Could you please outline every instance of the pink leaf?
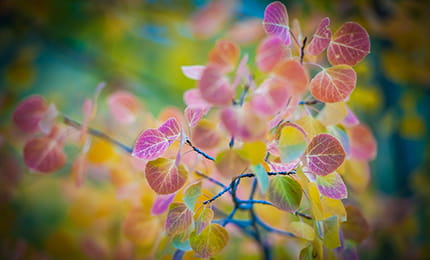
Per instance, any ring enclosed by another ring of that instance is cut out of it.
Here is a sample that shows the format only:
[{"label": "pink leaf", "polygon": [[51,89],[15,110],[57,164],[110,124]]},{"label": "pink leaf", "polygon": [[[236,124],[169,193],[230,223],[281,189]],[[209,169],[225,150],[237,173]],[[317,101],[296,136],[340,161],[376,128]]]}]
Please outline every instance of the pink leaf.
[{"label": "pink leaf", "polygon": [[228,30],[227,35],[228,38],[241,45],[246,45],[251,44],[257,41],[266,35],[262,26],[262,20],[258,18],[252,18],[254,19],[249,19],[237,22],[231,26],[230,30]]},{"label": "pink leaf", "polygon": [[277,65],[274,69],[274,74],[284,81],[285,83],[289,85],[290,90],[291,94],[299,95],[303,93],[303,92],[307,90],[307,85],[309,81],[309,77],[307,72],[299,61],[291,59],[283,61]]},{"label": "pink leaf", "polygon": [[195,88],[188,90],[184,93],[184,101],[187,106],[194,108],[196,107],[201,108],[210,108],[211,105],[203,99],[199,89]]},{"label": "pink leaf", "polygon": [[271,162],[270,160],[269,164],[271,171],[276,172],[289,172],[293,170],[299,165],[300,161],[300,159],[298,159],[287,163],[283,163]]},{"label": "pink leaf", "polygon": [[139,102],[137,98],[131,93],[126,91],[117,91],[109,96],[107,101],[109,109],[113,117],[119,122],[123,124],[130,124],[135,122],[139,108]]},{"label": "pink leaf", "polygon": [[229,107],[221,110],[221,121],[224,126],[232,136],[239,138],[243,140],[250,141],[256,140],[263,137],[266,132],[267,128],[267,124],[265,120],[261,118],[246,107]]},{"label": "pink leaf", "polygon": [[178,122],[174,117],[171,117],[162,124],[158,129],[160,132],[164,134],[170,144],[179,137],[179,136],[181,132],[181,127]]},{"label": "pink leaf", "polygon": [[319,55],[329,44],[331,39],[331,34],[332,36],[330,29],[328,29],[328,27],[330,23],[330,19],[326,16],[320,23],[308,47],[308,53],[315,56]]},{"label": "pink leaf", "polygon": [[232,89],[235,90],[237,86],[241,81],[243,78],[246,82],[245,84],[251,85],[250,84],[250,74],[249,70],[247,66],[248,59],[248,55],[246,54],[245,54],[239,64],[236,71],[236,76],[232,85]]},{"label": "pink leaf", "polygon": [[173,193],[179,190],[185,183],[187,179],[187,172],[183,165],[175,166],[175,160],[171,160],[163,158],[159,158],[148,162],[145,168],[145,176],[147,181],[150,186],[156,193],[161,194],[168,194]]},{"label": "pink leaf", "polygon": [[26,165],[31,169],[35,171],[47,173],[56,171],[63,167],[66,160],[66,156],[64,152],[62,144],[58,140],[58,138],[44,137],[38,137],[30,140],[25,144],[23,154],[24,160]]},{"label": "pink leaf", "polygon": [[282,41],[279,37],[275,36],[269,36],[263,40],[260,44],[257,49],[256,64],[260,71],[265,72],[270,72],[275,66],[277,64],[285,57],[286,53]]},{"label": "pink leaf", "polygon": [[335,171],[343,162],[345,157],[345,153],[343,148],[340,142],[334,137],[328,134],[319,134],[314,137],[309,144],[305,153],[305,157],[307,161],[308,166],[315,174],[324,176],[330,173]]},{"label": "pink leaf", "polygon": [[186,107],[185,111],[185,115],[189,124],[190,127],[195,127],[200,120],[201,120],[203,116],[207,114],[208,110],[209,109]]},{"label": "pink leaf", "polygon": [[39,122],[39,128],[41,132],[45,134],[49,134],[51,131],[54,125],[56,117],[58,116],[58,112],[55,105],[54,104],[50,104],[49,107],[45,113],[42,118]]},{"label": "pink leaf", "polygon": [[276,1],[268,5],[265,10],[264,15],[263,25],[266,32],[270,35],[275,35],[279,37],[287,47],[291,42],[291,38],[289,30],[288,21],[288,14],[285,5],[278,1]]},{"label": "pink leaf", "polygon": [[176,194],[174,193],[166,195],[157,195],[157,196],[152,207],[151,213],[154,215],[158,215],[162,214],[166,211],[173,200]]},{"label": "pink leaf", "polygon": [[40,120],[44,117],[45,112],[48,110],[48,106],[45,100],[42,96],[36,95],[32,95],[22,101],[16,108],[13,114],[13,120],[15,124],[18,128],[24,132],[29,133],[34,133],[39,131],[39,124]]},{"label": "pink leaf", "polygon": [[350,95],[355,87],[356,83],[356,73],[350,66],[346,65],[337,65],[326,69],[320,72],[311,80],[310,87],[311,92],[314,97],[319,100],[324,102],[331,103],[339,102],[348,99]]},{"label": "pink leaf", "polygon": [[166,151],[169,146],[169,141],[166,137],[160,130],[156,129],[147,129],[138,137],[132,152],[132,156],[142,159],[151,160],[155,159],[162,155]]},{"label": "pink leaf", "polygon": [[347,22],[338,29],[333,36],[333,40],[331,41],[327,51],[327,55],[329,62],[333,65],[345,64],[353,66],[363,59],[370,51],[370,43],[369,36],[366,30],[360,25],[354,22]]},{"label": "pink leaf", "polygon": [[360,122],[359,120],[353,111],[348,107],[347,108],[348,113],[347,115],[344,119],[343,121],[343,125],[348,126],[354,126],[359,124]]},{"label": "pink leaf", "polygon": [[265,80],[255,92],[251,100],[251,105],[254,111],[262,115],[267,116],[273,115],[284,107],[285,107],[289,99],[288,86],[284,83],[275,77],[272,77]]},{"label": "pink leaf", "polygon": [[285,107],[270,121],[269,126],[271,128],[275,127],[278,123],[289,118],[294,112],[299,104],[300,100],[300,96],[298,95],[293,95],[288,99],[286,107]]},{"label": "pink leaf", "polygon": [[198,83],[198,87],[202,96],[204,100],[212,104],[217,105],[226,105],[231,103],[234,96],[234,92],[230,84],[227,79],[223,74],[217,67],[211,66],[207,66],[204,71],[200,80]]},{"label": "pink leaf", "polygon": [[232,71],[238,61],[240,54],[240,50],[238,46],[234,43],[228,40],[222,39],[217,41],[215,46],[209,53],[209,64],[212,66],[216,66],[218,70],[224,73]]},{"label": "pink leaf", "polygon": [[327,197],[335,199],[344,199],[348,197],[347,189],[341,177],[336,171],[325,176],[316,176],[316,182],[319,190],[321,194]]},{"label": "pink leaf", "polygon": [[370,160],[376,157],[377,146],[376,141],[372,133],[365,125],[360,124],[355,126],[347,128],[347,133],[349,138],[350,144],[350,152],[351,158],[359,160]]},{"label": "pink leaf", "polygon": [[205,66],[199,65],[195,65],[191,66],[183,66],[181,67],[183,74],[187,77],[191,79],[198,80],[201,78],[202,73],[205,68]]}]

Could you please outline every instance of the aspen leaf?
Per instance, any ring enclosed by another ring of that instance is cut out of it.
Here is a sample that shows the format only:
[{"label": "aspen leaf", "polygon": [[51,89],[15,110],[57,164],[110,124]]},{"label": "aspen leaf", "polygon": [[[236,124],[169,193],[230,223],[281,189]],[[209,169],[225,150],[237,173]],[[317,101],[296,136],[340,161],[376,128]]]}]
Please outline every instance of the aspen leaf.
[{"label": "aspen leaf", "polygon": [[296,236],[302,238],[306,240],[313,241],[315,238],[315,232],[313,228],[309,225],[303,222],[294,221],[294,222],[289,223],[288,228],[288,230]]},{"label": "aspen leaf", "polygon": [[214,213],[212,209],[207,207],[204,208],[194,215],[195,226],[195,230],[197,236],[198,235],[210,224],[214,217]]},{"label": "aspen leaf", "polygon": [[229,238],[228,232],[221,226],[217,224],[209,224],[201,233],[197,235],[196,232],[191,233],[190,238],[190,242],[191,246],[197,255],[198,257],[207,258],[213,256],[217,254],[227,245]]},{"label": "aspen leaf", "polygon": [[291,42],[290,29],[288,25],[289,23],[288,18],[288,14],[285,5],[278,1],[276,1],[271,3],[265,8],[264,15],[263,25],[265,30],[267,34],[271,35],[275,35],[279,37],[287,47]]},{"label": "aspen leaf", "polygon": [[217,41],[214,48],[210,51],[208,59],[211,66],[216,66],[220,71],[225,72],[229,72],[233,70],[235,66],[239,59],[240,51],[239,47],[234,43],[228,40],[222,39]]},{"label": "aspen leaf", "polygon": [[323,176],[316,175],[316,182],[318,186],[318,188],[321,194],[330,198],[337,199],[343,199],[347,198],[347,189],[341,177],[338,173],[334,172],[331,173],[327,175]]},{"label": "aspen leaf", "polygon": [[309,54],[316,56],[320,54],[329,44],[331,39],[331,35],[332,35],[330,30],[328,27],[330,23],[330,19],[328,17],[324,17],[326,18],[323,18],[318,26],[316,31],[309,45],[307,50]]},{"label": "aspen leaf", "polygon": [[341,226],[345,239],[353,240],[358,243],[362,242],[370,233],[370,227],[367,221],[364,217],[360,210],[354,206],[348,205],[346,207],[347,217],[347,221],[341,223]]},{"label": "aspen leaf", "polygon": [[302,156],[306,149],[307,143],[306,138],[306,134],[303,129],[299,126],[291,123],[284,126],[281,131],[279,142],[279,146],[281,161],[284,163],[288,163],[297,159]]},{"label": "aspen leaf", "polygon": [[282,40],[276,36],[269,36],[263,40],[260,44],[257,49],[256,60],[256,64],[260,71],[265,72],[270,72],[276,65],[278,63],[285,57],[286,53]]},{"label": "aspen leaf", "polygon": [[141,245],[147,246],[154,242],[154,238],[160,230],[160,225],[159,220],[155,217],[151,216],[146,212],[143,209],[137,208],[130,210],[125,219],[122,228],[125,237],[134,243]]},{"label": "aspen leaf", "polygon": [[318,120],[314,118],[314,117],[310,115],[306,115],[295,121],[295,123],[301,126],[307,134],[310,139],[317,135],[317,134],[324,133],[326,130],[325,126]]},{"label": "aspen leaf", "polygon": [[195,80],[199,80],[201,77],[202,73],[205,68],[205,66],[201,65],[193,65],[191,66],[181,66],[182,73],[188,78]]},{"label": "aspen leaf", "polygon": [[295,212],[299,207],[302,196],[302,187],[297,181],[292,178],[288,176],[275,176],[270,180],[269,193],[269,199],[274,205],[283,210],[290,212]]},{"label": "aspen leaf", "polygon": [[131,93],[126,91],[118,91],[113,93],[108,97],[107,101],[109,110],[112,115],[114,119],[123,124],[130,124],[135,122],[140,106],[138,99]]},{"label": "aspen leaf", "polygon": [[185,111],[184,112],[186,118],[188,122],[188,125],[192,128],[196,126],[198,122],[202,119],[203,116],[207,114],[208,110],[207,108],[203,108],[195,107],[197,108],[191,107],[186,107]]},{"label": "aspen leaf", "polygon": [[331,103],[339,102],[347,100],[354,89],[356,84],[356,79],[357,77],[355,72],[350,66],[346,65],[338,65],[324,69],[320,72],[311,80],[310,85],[310,90],[312,95],[317,99],[324,102]]},{"label": "aspen leaf", "polygon": [[215,147],[219,144],[221,140],[221,136],[220,135],[215,128],[216,127],[214,123],[208,120],[201,120],[195,127],[192,131],[192,136],[191,134],[193,144],[197,147],[198,147],[202,149],[211,149]]},{"label": "aspen leaf", "polygon": [[345,153],[343,148],[339,141],[334,137],[328,134],[319,134],[312,139],[307,148],[305,155],[306,160],[309,167],[315,174],[324,176],[336,170],[343,162],[345,157]]},{"label": "aspen leaf", "polygon": [[221,121],[223,125],[231,135],[242,140],[247,141],[255,141],[261,138],[265,135],[267,128],[267,124],[266,120],[265,120],[254,113],[247,107],[226,107],[221,112]]},{"label": "aspen leaf", "polygon": [[354,191],[359,192],[363,192],[366,188],[368,185],[370,181],[370,171],[368,162],[363,160],[349,160],[345,161],[345,170],[343,174],[342,175],[345,180],[347,183]]},{"label": "aspen leaf", "polygon": [[188,209],[186,205],[182,203],[175,202],[171,204],[170,203],[169,209],[166,220],[165,227],[166,233],[170,236],[174,235],[179,234],[187,230],[188,228],[192,223],[192,212]]},{"label": "aspen leaf", "polygon": [[166,136],[164,137],[167,138],[168,143],[170,144],[179,137],[179,136],[181,132],[181,128],[177,120],[173,117],[172,117],[168,119],[157,129]]},{"label": "aspen leaf", "polygon": [[188,90],[184,93],[183,97],[184,101],[187,106],[187,107],[194,108],[207,109],[211,107],[211,105],[206,101],[204,99],[201,94],[200,90],[198,88],[195,88]]},{"label": "aspen leaf", "polygon": [[201,195],[202,189],[201,181],[193,184],[187,188],[184,195],[183,200],[186,206],[192,211],[194,211],[194,207],[198,198]]},{"label": "aspen leaf", "polygon": [[350,154],[351,158],[358,160],[370,160],[376,157],[377,148],[376,141],[372,133],[366,125],[360,124],[361,125],[356,125],[352,127],[347,128],[347,132],[350,142]]},{"label": "aspen leaf", "polygon": [[362,60],[370,51],[370,43],[369,36],[366,30],[360,25],[354,22],[347,22],[340,27],[334,34],[327,51],[327,55],[329,62],[333,65],[345,64],[353,66]]},{"label": "aspen leaf", "polygon": [[328,218],[322,222],[323,232],[323,242],[324,246],[330,249],[332,249],[337,248],[341,246],[340,235],[339,236],[340,227],[337,215],[332,217]]},{"label": "aspen leaf", "polygon": [[226,105],[231,103],[233,99],[234,95],[234,90],[230,84],[227,79],[219,68],[215,66],[207,66],[204,70],[202,74],[201,78],[198,83],[198,88],[200,91],[201,97],[207,102],[214,105]]},{"label": "aspen leaf", "polygon": [[343,102],[338,102],[336,103],[326,103],[324,107],[320,113],[318,114],[317,118],[320,122],[326,126],[339,124],[344,120],[348,113],[346,104]]},{"label": "aspen leaf", "polygon": [[259,186],[262,192],[262,193],[266,193],[267,190],[269,186],[269,178],[266,170],[262,164],[258,164],[251,167],[258,181]]},{"label": "aspen leaf", "polygon": [[215,165],[217,169],[220,173],[226,177],[232,177],[244,171],[249,165],[249,161],[241,157],[236,149],[229,149],[218,153],[218,154],[215,160]]},{"label": "aspen leaf", "polygon": [[56,171],[63,167],[66,161],[66,154],[64,153],[63,146],[56,138],[46,137],[38,137],[28,140],[24,146],[23,155],[25,164],[31,169],[35,171],[40,172],[47,173]]},{"label": "aspen leaf", "polygon": [[238,149],[238,154],[245,159],[249,161],[252,165],[256,165],[264,161],[264,159],[266,155],[266,144],[262,141],[255,141],[251,142],[245,142],[239,150]]},{"label": "aspen leaf", "polygon": [[306,91],[309,80],[309,77],[307,72],[303,66],[299,61],[292,59],[288,59],[281,62],[274,68],[273,73],[285,82],[291,90],[291,94],[295,95],[299,95]]},{"label": "aspen leaf", "polygon": [[39,123],[43,118],[45,113],[48,109],[48,105],[43,97],[38,95],[33,95],[28,97],[19,103],[12,115],[13,121],[18,128],[22,131],[28,133],[34,133],[39,131]]},{"label": "aspen leaf", "polygon": [[183,165],[175,166],[175,160],[171,160],[163,158],[158,158],[157,160],[149,161],[146,165],[145,172],[145,176],[147,181],[150,186],[156,193],[161,194],[168,194],[173,193],[180,189],[185,183],[187,179],[187,171]]},{"label": "aspen leaf", "polygon": [[170,193],[172,194],[162,195],[157,195],[157,196],[153,204],[151,212],[154,215],[158,215],[162,214],[166,211],[173,200],[176,194],[174,193]]},{"label": "aspen leaf", "polygon": [[289,95],[288,84],[286,84],[277,77],[270,77],[265,80],[253,94],[251,101],[251,105],[254,111],[263,116],[269,116],[273,115],[278,112],[287,105],[288,100],[290,97]]},{"label": "aspen leaf", "polygon": [[169,141],[166,137],[160,130],[156,129],[146,129],[138,138],[133,149],[132,156],[142,159],[148,160],[152,160],[157,158],[161,156],[165,152],[169,146]]}]

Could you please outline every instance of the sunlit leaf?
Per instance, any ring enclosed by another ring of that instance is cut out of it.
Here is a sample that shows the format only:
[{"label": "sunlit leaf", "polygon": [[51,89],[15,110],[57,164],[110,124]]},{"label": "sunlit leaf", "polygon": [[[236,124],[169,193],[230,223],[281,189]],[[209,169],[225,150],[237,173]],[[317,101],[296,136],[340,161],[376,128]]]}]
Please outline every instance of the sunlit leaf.
[{"label": "sunlit leaf", "polygon": [[258,184],[263,194],[266,193],[266,192],[269,187],[269,178],[266,170],[262,164],[258,164],[251,167],[251,168],[255,175],[258,181]]},{"label": "sunlit leaf", "polygon": [[209,58],[208,56],[210,66],[216,66],[219,71],[225,72],[229,72],[233,70],[235,66],[239,59],[240,51],[239,47],[234,43],[228,40],[222,39],[217,41],[215,46],[209,53]]},{"label": "sunlit leaf", "polygon": [[346,104],[343,102],[339,102],[335,103],[326,103],[324,107],[318,115],[317,118],[320,122],[326,126],[331,125],[336,125],[341,123],[347,115],[348,113]]},{"label": "sunlit leaf", "polygon": [[289,23],[288,18],[288,14],[285,5],[278,1],[275,1],[268,5],[267,5],[265,10],[264,15],[263,25],[266,32],[270,35],[275,35],[279,37],[287,47],[291,42],[290,29],[288,25]]},{"label": "sunlit leaf", "polygon": [[281,161],[284,163],[288,163],[297,159],[301,157],[305,151],[307,145],[306,134],[302,128],[295,124],[291,123],[284,126],[281,131],[279,142],[279,146]]},{"label": "sunlit leaf", "polygon": [[357,192],[364,192],[367,187],[370,181],[370,170],[368,162],[363,160],[347,160],[344,167],[345,169],[343,174],[342,175],[345,180],[350,187],[352,187],[353,190]]},{"label": "sunlit leaf", "polygon": [[285,107],[287,103],[290,96],[289,94],[288,85],[277,77],[270,77],[265,80],[253,94],[251,101],[251,105],[254,111],[258,113],[263,116],[268,116],[273,115],[280,110]]},{"label": "sunlit leaf", "polygon": [[256,60],[256,64],[259,70],[263,72],[270,72],[276,65],[278,63],[285,57],[286,53],[282,40],[276,36],[269,36],[262,41],[259,45],[257,49]]},{"label": "sunlit leaf", "polygon": [[350,66],[346,65],[337,65],[323,70],[316,75],[310,82],[310,89],[313,96],[317,99],[324,102],[331,103],[339,102],[347,100],[355,87],[357,77],[355,72]]},{"label": "sunlit leaf", "polygon": [[217,254],[227,245],[229,238],[228,232],[221,226],[217,224],[209,224],[201,233],[197,235],[196,232],[191,233],[190,238],[190,242],[191,246],[197,255],[198,257],[207,258],[213,256]]},{"label": "sunlit leaf", "polygon": [[196,108],[207,109],[211,107],[211,105],[206,101],[204,99],[201,94],[199,89],[198,88],[195,88],[188,90],[184,93],[183,97],[184,101],[187,106],[187,107]]},{"label": "sunlit leaf", "polygon": [[288,225],[288,230],[296,236],[304,239],[307,240],[311,241],[315,239],[315,232],[313,228],[309,225],[303,222],[293,221],[295,222],[290,222]]},{"label": "sunlit leaf", "polygon": [[202,189],[201,181],[196,183],[188,187],[184,195],[183,200],[186,206],[192,211],[194,211],[194,207],[198,198],[201,195]]},{"label": "sunlit leaf", "polygon": [[169,141],[166,137],[160,130],[156,129],[146,129],[137,139],[135,145],[133,149],[132,156],[142,159],[148,160],[152,160],[157,158],[165,152],[169,146]]},{"label": "sunlit leaf", "polygon": [[372,133],[367,126],[363,125],[364,124],[360,124],[355,126],[347,128],[347,132],[350,142],[350,154],[351,158],[358,160],[370,160],[376,158],[377,148],[376,141]]},{"label": "sunlit leaf", "polygon": [[329,17],[324,17],[321,21],[307,49],[308,53],[315,56],[320,54],[329,44],[331,39],[331,35],[332,35],[330,30],[328,27],[330,23],[330,21]]},{"label": "sunlit leaf", "polygon": [[315,174],[323,176],[335,171],[343,162],[345,157],[345,153],[343,148],[339,141],[334,137],[328,134],[320,134],[315,136],[309,144],[306,151],[305,156],[308,166]]},{"label": "sunlit leaf", "polygon": [[245,142],[242,146],[238,151],[239,155],[250,162],[252,165],[256,165],[264,161],[264,159],[266,155],[266,144],[262,141],[254,141],[252,142]]},{"label": "sunlit leaf", "polygon": [[198,235],[210,224],[214,217],[214,213],[212,209],[208,207],[204,207],[203,209],[198,212],[194,215],[195,226],[195,230],[197,236]]},{"label": "sunlit leaf", "polygon": [[170,143],[171,143],[178,138],[181,132],[181,127],[178,122],[174,117],[171,117],[162,124],[158,129],[160,132],[164,134],[167,139],[170,145]]},{"label": "sunlit leaf", "polygon": [[347,212],[347,221],[342,223],[341,222],[341,226],[345,239],[353,240],[359,243],[365,239],[369,235],[370,231],[370,227],[367,221],[360,210],[353,206],[349,205],[345,207]]},{"label": "sunlit leaf", "polygon": [[205,66],[201,65],[194,65],[190,66],[181,66],[181,69],[183,73],[186,77],[191,79],[198,80],[201,78],[202,73],[205,68]]},{"label": "sunlit leaf", "polygon": [[316,182],[318,186],[318,188],[322,195],[335,199],[343,199],[347,198],[348,192],[347,194],[347,189],[341,177],[338,173],[334,172],[331,173],[327,175],[323,176],[316,175]]},{"label": "sunlit leaf", "polygon": [[321,220],[325,219],[323,205],[321,202],[320,195],[316,183],[310,182],[308,182],[307,185],[308,194],[311,206],[312,215],[315,220]]},{"label": "sunlit leaf", "polygon": [[202,74],[201,78],[198,83],[198,87],[200,91],[202,98],[207,102],[214,105],[224,105],[231,104],[234,96],[234,90],[228,81],[226,77],[218,67],[214,66],[207,66],[204,70]]},{"label": "sunlit leaf", "polygon": [[160,224],[158,218],[152,216],[142,209],[136,208],[130,211],[129,211],[123,223],[122,229],[124,233],[125,237],[134,243],[141,245],[148,245],[152,244],[160,229]]},{"label": "sunlit leaf", "polygon": [[146,179],[151,188],[158,194],[168,194],[173,193],[180,189],[185,183],[187,179],[187,171],[183,165],[176,166],[175,161],[163,158],[159,158],[153,161],[149,161],[146,165],[145,172]]},{"label": "sunlit leaf", "polygon": [[63,149],[63,144],[59,142],[58,138],[44,137],[37,137],[27,141],[24,147],[23,152],[24,161],[27,167],[35,171],[40,172],[47,173],[56,171],[62,168],[66,161],[66,155]]},{"label": "sunlit leaf", "polygon": [[43,97],[38,95],[35,95],[28,97],[19,103],[14,112],[12,116],[14,122],[17,127],[24,132],[29,133],[34,133],[39,131],[39,123],[48,109],[48,105]]},{"label": "sunlit leaf", "polygon": [[218,171],[223,175],[227,177],[231,177],[239,174],[246,170],[249,165],[249,161],[241,157],[236,149],[229,149],[218,153],[218,154],[215,161],[215,165]]},{"label": "sunlit leaf", "polygon": [[175,202],[171,204],[170,203],[169,209],[166,220],[165,227],[166,232],[169,236],[178,234],[183,232],[187,230],[190,225],[191,225],[193,220],[192,217],[192,212],[188,209],[186,205],[182,203]]},{"label": "sunlit leaf", "polygon": [[215,130],[216,126],[213,121],[205,120],[201,120],[195,127],[192,131],[192,136],[191,134],[193,144],[197,147],[203,149],[211,149],[217,146],[221,140],[221,137],[219,133],[216,129]]},{"label": "sunlit leaf", "polygon": [[207,114],[208,110],[207,108],[200,108],[186,107],[184,113],[190,127],[195,127],[200,120],[201,120],[203,116]]},{"label": "sunlit leaf", "polygon": [[366,30],[360,25],[354,22],[347,22],[340,27],[334,34],[327,51],[327,55],[329,62],[333,65],[345,64],[353,66],[363,59],[370,51],[370,43],[369,36]]},{"label": "sunlit leaf", "polygon": [[326,130],[325,126],[321,124],[321,122],[310,115],[306,115],[295,121],[295,123],[301,126],[305,131],[310,139],[317,135],[317,134],[324,133]]},{"label": "sunlit leaf", "polygon": [[139,102],[135,95],[129,92],[125,91],[118,91],[111,94],[107,99],[109,110],[112,115],[114,119],[123,124],[130,124],[135,122],[137,117],[137,113],[139,112],[140,106]]},{"label": "sunlit leaf", "polygon": [[269,199],[274,205],[283,210],[291,212],[295,212],[299,207],[302,196],[302,188],[300,184],[295,180],[288,176],[275,176],[270,180],[269,195]]},{"label": "sunlit leaf", "polygon": [[326,219],[333,216],[337,216],[340,220],[341,221],[345,221],[347,216],[346,214],[346,210],[344,205],[340,199],[333,199],[322,195],[321,199],[321,203],[323,208],[324,214],[324,218],[322,219]]},{"label": "sunlit leaf", "polygon": [[299,61],[292,59],[288,59],[281,62],[275,67],[273,71],[275,75],[276,75],[286,83],[284,84],[288,84],[288,88],[291,90],[291,94],[299,95],[306,91],[309,80],[309,77],[307,72],[303,66]]},{"label": "sunlit leaf", "polygon": [[157,195],[157,196],[153,204],[151,212],[154,215],[158,215],[162,214],[166,211],[173,200],[176,194],[174,193],[170,194],[164,195]]},{"label": "sunlit leaf", "polygon": [[241,139],[245,141],[253,141],[257,140],[261,138],[265,135],[267,127],[267,122],[265,120],[254,113],[252,113],[251,109],[247,107],[236,107],[230,107],[224,108],[221,112],[221,121],[223,125],[228,131],[231,135],[237,138]]}]

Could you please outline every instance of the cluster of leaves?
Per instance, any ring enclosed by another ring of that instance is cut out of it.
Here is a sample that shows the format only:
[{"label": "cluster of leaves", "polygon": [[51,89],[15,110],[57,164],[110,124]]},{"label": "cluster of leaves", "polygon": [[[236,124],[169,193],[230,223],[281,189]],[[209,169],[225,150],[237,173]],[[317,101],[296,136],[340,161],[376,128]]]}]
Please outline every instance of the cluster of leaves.
[{"label": "cluster of leaves", "polygon": [[[183,114],[176,109],[166,113],[158,127],[144,130],[138,137],[132,149],[87,126],[96,114],[95,101],[102,87],[98,87],[94,98],[86,100],[83,107],[84,119],[82,125],[62,115],[62,123],[78,129],[82,151],[74,164],[73,173],[78,184],[83,182],[83,168],[89,145],[87,134],[98,136],[123,149],[126,154],[138,159],[148,185],[157,194],[150,211],[137,209],[130,212],[124,223],[124,233],[132,242],[148,244],[142,232],[154,233],[156,217],[164,219],[164,236],[176,250],[173,256],[180,258],[186,251],[193,251],[197,256],[205,258],[218,254],[228,243],[229,234],[225,226],[231,224],[257,241],[264,251],[269,246],[261,230],[307,241],[300,254],[303,259],[321,257],[325,254],[342,254],[354,254],[354,244],[362,241],[368,232],[367,224],[359,209],[353,206],[345,206],[341,201],[349,196],[344,181],[356,191],[364,190],[369,180],[368,161],[376,156],[376,143],[369,129],[358,120],[346,103],[356,84],[356,73],[352,67],[363,59],[370,51],[369,36],[363,27],[353,22],[344,23],[332,36],[329,17],[321,20],[308,46],[297,22],[290,30],[286,6],[279,2],[274,2],[266,7],[263,24],[267,36],[258,46],[255,58],[258,77],[253,77],[248,67],[248,54],[241,56],[239,46],[230,40],[219,40],[209,54],[207,64],[181,67],[185,76],[197,81],[197,87],[189,90],[183,96],[187,106]],[[24,161],[29,168],[38,172],[53,172],[64,166],[66,159],[63,149],[64,139],[70,129],[55,123],[59,113],[40,96],[33,96],[23,101],[15,110],[14,121],[21,130],[30,133],[42,133],[27,141],[24,148]],[[109,97],[108,102],[113,117],[124,125],[134,122],[139,109],[138,101],[129,92],[116,92]],[[255,204],[275,207],[296,219],[289,222],[283,230],[268,225],[256,212]],[[233,209],[227,214],[216,205],[219,199],[221,205],[226,203],[224,194],[230,194]],[[234,218],[238,211],[249,211],[250,220]],[[254,178],[251,187],[239,182],[245,178]],[[218,187],[223,189],[210,197],[205,193]],[[216,184],[206,188],[205,183]]]}]

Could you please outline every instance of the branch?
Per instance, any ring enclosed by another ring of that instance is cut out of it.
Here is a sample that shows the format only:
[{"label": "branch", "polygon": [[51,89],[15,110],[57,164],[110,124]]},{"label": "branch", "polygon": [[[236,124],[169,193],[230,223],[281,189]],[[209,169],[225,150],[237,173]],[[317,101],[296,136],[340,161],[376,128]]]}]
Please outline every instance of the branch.
[{"label": "branch", "polygon": [[294,234],[283,230],[277,229],[265,223],[259,218],[256,215],[256,221],[260,226],[266,230],[266,231],[283,235],[295,238],[297,238]]},{"label": "branch", "polygon": [[308,101],[301,101],[300,100],[299,105],[313,105],[322,103],[321,101],[317,100],[312,100]]},{"label": "branch", "polygon": [[215,158],[209,155],[202,151],[198,148],[193,145],[189,139],[187,139],[186,142],[193,150],[207,159],[213,161],[215,161]]},{"label": "branch", "polygon": [[303,64],[304,54],[304,49],[306,45],[307,39],[306,35],[303,40],[302,47],[301,45],[300,52],[300,63]]},{"label": "branch", "polygon": [[[88,127],[87,132],[89,134],[93,136],[95,136],[104,140],[118,147],[127,153],[131,154],[133,150],[134,149],[130,147],[113,138],[102,132],[92,128]],[[74,128],[78,130],[81,130],[82,126],[82,124],[70,118],[65,115],[62,115],[64,124],[65,124]]]},{"label": "branch", "polygon": [[223,188],[227,188],[227,186],[217,180],[210,177],[204,174],[199,171],[195,171],[196,174],[206,179],[219,186]]}]

